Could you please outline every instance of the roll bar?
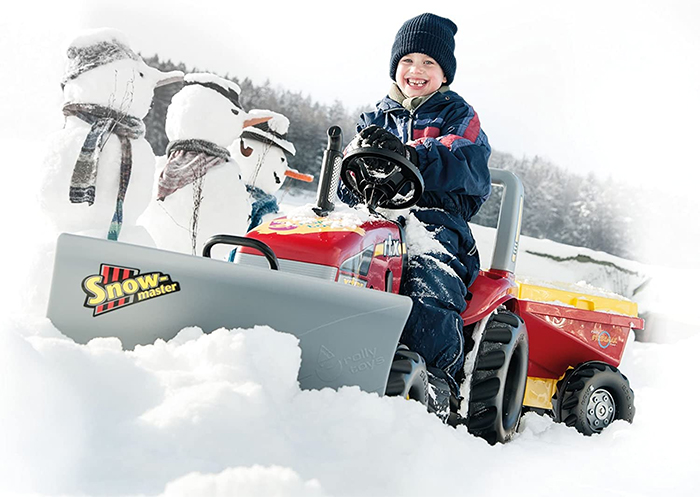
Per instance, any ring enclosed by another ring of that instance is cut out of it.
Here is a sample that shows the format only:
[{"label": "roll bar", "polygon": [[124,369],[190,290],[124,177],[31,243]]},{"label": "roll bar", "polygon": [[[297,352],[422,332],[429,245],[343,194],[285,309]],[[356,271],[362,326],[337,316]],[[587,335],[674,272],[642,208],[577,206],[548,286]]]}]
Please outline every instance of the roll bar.
[{"label": "roll bar", "polygon": [[511,273],[515,272],[523,214],[524,190],[521,180],[512,172],[500,169],[490,168],[491,180],[492,184],[503,186],[504,188],[496,231],[496,240],[492,260],[491,269],[506,271]]}]

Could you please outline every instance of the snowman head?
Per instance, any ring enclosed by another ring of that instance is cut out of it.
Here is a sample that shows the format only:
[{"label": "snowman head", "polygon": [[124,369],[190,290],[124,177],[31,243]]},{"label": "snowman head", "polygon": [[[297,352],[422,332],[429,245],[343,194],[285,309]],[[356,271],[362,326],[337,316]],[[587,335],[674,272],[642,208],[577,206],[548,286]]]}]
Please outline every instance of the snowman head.
[{"label": "snowman head", "polygon": [[289,167],[284,150],[275,145],[252,138],[245,138],[241,137],[239,150],[241,158],[237,157],[240,166],[242,179],[247,185],[259,188],[269,194],[273,194],[280,189],[286,177],[285,173]]},{"label": "snowman head", "polygon": [[67,50],[68,59],[64,76],[62,80],[64,103],[81,103],[102,105],[139,118],[144,118],[150,109],[155,88],[173,82],[182,81],[183,75],[181,71],[162,72],[145,64],[141,57],[130,48],[124,34],[119,31],[108,28],[84,31],[72,41]]},{"label": "snowman head", "polygon": [[233,154],[240,166],[242,178],[247,185],[259,188],[269,194],[273,194],[279,190],[287,177],[291,177],[305,181],[310,181],[314,178],[302,174],[289,167],[286,154],[295,155],[295,146],[286,139],[289,124],[289,120],[284,116],[273,111],[253,109],[249,114],[255,124],[245,127],[241,135],[238,147],[232,147]]},{"label": "snowman head", "polygon": [[185,86],[173,97],[166,116],[166,133],[170,141],[188,139],[199,139],[208,141],[223,147],[229,146],[240,134],[247,121],[248,117],[239,102],[240,87],[235,83],[210,73],[193,73],[185,76]]}]

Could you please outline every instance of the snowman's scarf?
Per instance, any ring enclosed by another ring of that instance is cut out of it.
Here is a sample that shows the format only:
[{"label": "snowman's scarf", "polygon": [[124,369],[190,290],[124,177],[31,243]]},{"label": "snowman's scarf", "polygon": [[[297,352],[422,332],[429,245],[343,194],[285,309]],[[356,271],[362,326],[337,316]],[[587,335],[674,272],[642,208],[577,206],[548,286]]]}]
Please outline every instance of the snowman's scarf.
[{"label": "snowman's scarf", "polygon": [[273,195],[268,193],[257,187],[249,185],[245,186],[253,201],[251,208],[250,221],[248,228],[248,232],[261,224],[264,216],[270,214],[279,212],[279,208],[277,198]]},{"label": "snowman's scarf", "polygon": [[[246,189],[253,201],[251,207],[251,213],[249,217],[249,225],[246,231],[250,231],[262,224],[264,216],[279,212],[279,205],[275,196],[266,192],[258,187],[250,185],[246,185]],[[232,249],[229,255],[229,262],[233,262],[235,258],[236,249]]]},{"label": "snowman's scarf", "polygon": [[193,139],[187,140],[177,140],[170,143],[166,150],[167,162],[159,178],[157,199],[162,201],[169,195],[183,187],[203,177],[209,169],[230,160],[230,151],[209,141]]},{"label": "snowman's scarf", "polygon": [[110,134],[115,134],[119,138],[121,145],[120,179],[114,214],[108,232],[108,239],[117,240],[120,232],[123,219],[123,205],[130,178],[132,165],[132,152],[130,139],[137,139],[145,134],[145,126],[142,120],[107,107],[95,104],[70,103],[63,106],[63,112],[66,117],[75,116],[92,126],[86,137],[73,170],[69,192],[69,200],[73,203],[87,203],[91,206],[95,199],[95,186],[97,175],[99,155]]},{"label": "snowman's scarf", "polygon": [[159,177],[157,199],[162,202],[168,196],[188,184],[192,184],[193,196],[193,206],[190,229],[190,235],[192,247],[192,254],[196,254],[196,249],[198,229],[199,212],[203,198],[203,184],[206,173],[213,167],[230,161],[230,152],[226,149],[206,140],[187,139],[174,141],[168,144],[166,154],[168,158],[165,166]]}]

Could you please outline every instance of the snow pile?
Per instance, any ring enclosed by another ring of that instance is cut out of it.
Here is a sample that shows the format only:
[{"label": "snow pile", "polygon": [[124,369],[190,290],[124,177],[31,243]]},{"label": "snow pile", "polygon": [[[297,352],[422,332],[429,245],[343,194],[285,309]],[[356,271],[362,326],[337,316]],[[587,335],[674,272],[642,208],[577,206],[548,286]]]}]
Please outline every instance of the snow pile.
[{"label": "snow pile", "polygon": [[[520,432],[510,444],[492,447],[461,429],[446,427],[416,403],[364,393],[355,388],[301,392],[295,380],[300,356],[296,338],[263,327],[250,330],[220,330],[205,336],[196,327],[183,330],[175,339],[124,352],[115,339],[98,339],[81,346],[63,337],[44,317],[40,302],[32,303],[37,312],[0,315],[0,359],[3,380],[0,384],[0,494],[52,495],[251,495],[370,496],[464,494],[539,496],[566,488],[569,496],[588,496],[599,480],[584,475],[611,474],[605,481],[606,494],[695,496],[697,487],[692,463],[686,458],[687,448],[700,443],[700,435],[680,420],[700,408],[699,400],[687,394],[700,340],[700,332],[673,345],[629,342],[621,367],[635,389],[637,414],[633,425],[618,421],[600,435],[585,438],[572,429],[530,412],[524,416]],[[31,233],[29,248],[21,266],[6,266],[7,276],[21,282],[20,291],[38,283],[36,278],[19,279],[44,244],[37,243],[53,233]],[[43,300],[29,292],[23,300]],[[32,218],[26,220],[32,226],[41,226]],[[18,233],[22,225],[9,224]]]},{"label": "snow pile", "polygon": [[[595,293],[605,297],[601,292],[630,298],[639,287],[652,276],[649,267],[644,265],[605,253],[585,248],[564,245],[551,241],[521,235],[516,268],[516,275],[519,280],[539,284],[544,281],[555,282],[560,286],[578,285],[583,293]],[[479,248],[482,268],[489,268],[495,240],[494,229],[472,224],[471,226]]]},{"label": "snow pile", "polygon": [[[657,402],[660,395],[668,399],[685,398],[683,413],[700,409],[697,399],[688,397],[682,378],[691,375],[700,335],[678,346],[631,343],[621,366],[631,380],[636,394],[637,416],[633,425],[618,421],[600,435],[585,438],[572,429],[530,412],[524,417],[519,435],[510,444],[492,447],[463,430],[446,427],[416,403],[364,393],[355,388],[301,392],[294,380],[301,356],[294,337],[265,328],[249,330],[220,330],[205,336],[196,328],[186,329],[168,343],[161,342],[124,352],[115,339],[98,339],[81,346],[61,336],[46,320],[24,317],[14,322],[3,318],[0,351],[4,380],[0,386],[0,427],[4,436],[0,449],[0,494],[34,492],[40,495],[81,495],[439,495],[443,493],[544,495],[566,488],[569,496],[587,496],[595,482],[582,476],[614,470],[614,477],[606,478],[606,494],[652,495],[693,495],[696,489],[694,469],[683,448],[700,443],[697,432],[669,418],[669,404]],[[566,460],[569,470],[556,471]]]},{"label": "snow pile", "polygon": [[[339,229],[354,230],[359,228],[361,224],[372,219],[372,216],[366,208],[353,209],[338,203],[335,209],[322,218],[324,225],[334,229]],[[319,219],[314,210],[315,204],[308,203],[303,205],[294,207],[284,206],[283,210],[287,221],[297,225],[313,225],[317,224]]]}]

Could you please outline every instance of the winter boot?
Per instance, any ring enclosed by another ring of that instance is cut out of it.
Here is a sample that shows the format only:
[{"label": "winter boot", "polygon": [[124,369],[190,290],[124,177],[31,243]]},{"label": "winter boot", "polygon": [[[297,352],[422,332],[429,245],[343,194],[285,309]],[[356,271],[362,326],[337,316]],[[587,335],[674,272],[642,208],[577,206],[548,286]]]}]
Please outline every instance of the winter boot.
[{"label": "winter boot", "polygon": [[428,367],[428,411],[437,415],[444,423],[448,423],[453,412],[458,408],[459,400],[452,391],[450,387],[450,382],[445,373],[440,369]]}]

